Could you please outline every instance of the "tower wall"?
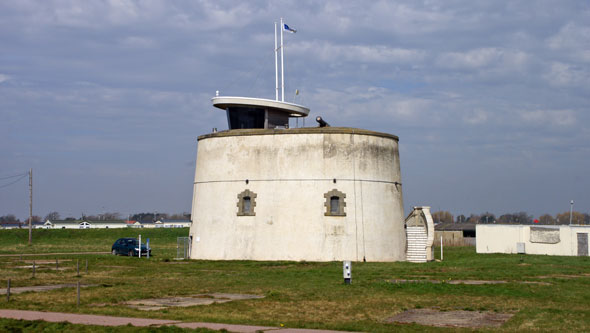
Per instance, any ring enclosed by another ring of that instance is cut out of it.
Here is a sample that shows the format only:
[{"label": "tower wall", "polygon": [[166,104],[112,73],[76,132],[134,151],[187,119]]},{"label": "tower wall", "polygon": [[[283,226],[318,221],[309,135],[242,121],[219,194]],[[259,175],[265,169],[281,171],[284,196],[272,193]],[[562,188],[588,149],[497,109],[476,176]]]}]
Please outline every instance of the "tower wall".
[{"label": "tower wall", "polygon": [[[349,260],[388,261],[405,260],[405,235],[398,146],[398,138],[392,135],[357,129],[328,127],[279,130],[249,129],[220,132],[199,137],[192,212],[193,223],[190,232],[192,238],[191,259],[299,260],[318,261]],[[240,195],[251,197],[252,215],[240,215]],[[340,197],[344,215],[330,211],[330,196]]]}]

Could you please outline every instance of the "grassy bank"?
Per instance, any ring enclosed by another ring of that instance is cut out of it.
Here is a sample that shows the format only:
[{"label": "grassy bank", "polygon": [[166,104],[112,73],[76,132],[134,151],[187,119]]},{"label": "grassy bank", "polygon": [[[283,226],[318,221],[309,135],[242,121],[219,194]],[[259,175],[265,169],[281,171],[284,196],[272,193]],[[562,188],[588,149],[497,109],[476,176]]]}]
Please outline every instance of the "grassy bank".
[{"label": "grassy bank", "polygon": [[[515,314],[500,330],[508,331],[525,330],[586,331],[590,329],[590,258],[492,254],[478,255],[472,247],[447,248],[444,262],[432,262],[424,264],[399,263],[352,263],[353,285],[343,285],[341,263],[225,261],[175,261],[176,236],[186,236],[188,230],[163,229],[149,230],[138,230],[144,237],[150,237],[156,255],[160,246],[166,250],[148,260],[107,255],[60,255],[62,271],[53,269],[53,264],[40,264],[35,277],[31,278],[31,268],[21,268],[29,263],[18,258],[0,258],[1,284],[11,277],[13,287],[77,282],[75,260],[89,260],[89,273],[82,272],[81,283],[97,285],[82,289],[81,306],[76,308],[75,289],[62,289],[44,292],[16,294],[8,304],[4,298],[0,299],[0,307],[7,308],[84,313],[194,321],[203,321],[262,325],[381,332],[393,331],[452,330],[416,325],[387,324],[386,319],[407,309],[436,308],[444,311],[457,310],[502,312]],[[150,311],[140,311],[120,304],[129,300],[159,297],[192,295],[213,292],[254,294],[266,296],[261,299],[236,301],[227,303]],[[129,236],[123,230],[63,230],[44,241],[38,236],[39,245],[51,253],[67,249],[82,251],[101,251],[118,237]],[[506,281],[501,284],[451,284],[455,280],[485,280]],[[18,253],[3,242],[7,238],[2,234],[0,251]],[[409,283],[391,282],[402,279],[419,281]]]}]

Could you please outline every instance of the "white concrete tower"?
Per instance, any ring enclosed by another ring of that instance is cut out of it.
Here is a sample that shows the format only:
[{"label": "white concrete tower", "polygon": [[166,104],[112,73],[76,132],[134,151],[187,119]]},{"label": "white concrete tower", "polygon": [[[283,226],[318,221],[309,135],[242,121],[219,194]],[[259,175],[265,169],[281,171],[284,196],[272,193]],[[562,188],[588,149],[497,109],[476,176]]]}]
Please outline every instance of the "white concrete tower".
[{"label": "white concrete tower", "polygon": [[300,105],[265,99],[218,96],[212,99],[213,106],[226,111],[229,129],[199,136],[190,235],[192,239],[191,259],[297,260],[318,261],[349,260],[388,261],[405,260],[406,242],[398,145],[398,136],[361,129],[325,126],[302,128],[289,128],[289,117],[306,117],[310,109]]}]

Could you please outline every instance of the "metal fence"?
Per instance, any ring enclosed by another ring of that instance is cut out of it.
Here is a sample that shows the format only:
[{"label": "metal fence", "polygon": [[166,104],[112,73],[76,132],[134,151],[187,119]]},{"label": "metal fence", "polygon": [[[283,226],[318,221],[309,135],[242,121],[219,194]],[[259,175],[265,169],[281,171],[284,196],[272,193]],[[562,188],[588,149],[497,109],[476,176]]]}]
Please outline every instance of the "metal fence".
[{"label": "metal fence", "polygon": [[189,259],[190,255],[191,243],[190,237],[177,237],[177,254],[176,258],[179,259]]}]

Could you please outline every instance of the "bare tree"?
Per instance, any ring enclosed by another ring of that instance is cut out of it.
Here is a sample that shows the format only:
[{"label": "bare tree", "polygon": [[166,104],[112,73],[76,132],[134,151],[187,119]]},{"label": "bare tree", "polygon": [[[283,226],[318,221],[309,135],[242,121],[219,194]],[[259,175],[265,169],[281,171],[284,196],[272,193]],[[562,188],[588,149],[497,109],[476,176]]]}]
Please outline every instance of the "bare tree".
[{"label": "bare tree", "polygon": [[171,215],[170,218],[170,219],[183,220],[190,220],[191,218],[191,214],[187,212],[183,212],[185,213],[176,213]]},{"label": "bare tree", "polygon": [[102,214],[102,219],[107,220],[117,220],[121,219],[121,214],[118,212],[109,212]]},{"label": "bare tree", "polygon": [[20,222],[16,217],[15,215],[11,214],[6,214],[8,215],[0,216],[0,222],[7,223],[15,223]]},{"label": "bare tree", "polygon": [[47,214],[44,219],[45,221],[50,220],[60,220],[60,214],[58,212],[54,211]]},{"label": "bare tree", "polygon": [[545,214],[541,216],[540,215],[539,220],[540,224],[548,225],[552,225],[556,224],[556,219],[552,216],[548,214]]},{"label": "bare tree", "polygon": [[531,215],[529,215],[525,212],[518,212],[516,213],[508,214],[504,214],[502,215],[497,219],[499,223],[506,224],[531,224],[533,223],[533,219]]},{"label": "bare tree", "polygon": [[[572,219],[571,223],[574,224],[584,224],[585,218],[584,214],[573,210],[572,215]],[[570,223],[570,211],[559,214],[557,214],[556,217],[557,221],[559,221],[559,224],[564,224],[566,225]]]},{"label": "bare tree", "polygon": [[453,216],[450,212],[446,211],[438,211],[433,213],[432,212],[432,217],[435,223],[452,223],[453,221]]},{"label": "bare tree", "polygon": [[475,214],[471,214],[467,219],[466,222],[471,223],[476,223],[476,224],[480,221],[481,217],[480,216]]},{"label": "bare tree", "polygon": [[494,214],[487,212],[486,212],[482,214],[479,221],[481,223],[494,223],[496,220],[496,218]]}]

